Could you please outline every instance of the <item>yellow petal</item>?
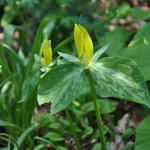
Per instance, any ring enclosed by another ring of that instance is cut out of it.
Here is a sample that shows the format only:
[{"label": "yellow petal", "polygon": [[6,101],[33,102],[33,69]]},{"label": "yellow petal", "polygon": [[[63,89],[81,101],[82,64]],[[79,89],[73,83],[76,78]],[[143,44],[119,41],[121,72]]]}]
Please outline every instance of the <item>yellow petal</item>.
[{"label": "yellow petal", "polygon": [[40,50],[40,56],[41,60],[43,55],[44,58],[44,61],[42,63],[46,68],[52,61],[52,54],[51,41],[47,39],[47,38],[46,36],[45,40],[44,40]]},{"label": "yellow petal", "polygon": [[80,29],[83,34],[83,42],[84,40],[83,45],[84,53],[82,57],[83,60],[85,64],[88,64],[90,61],[93,55],[93,44],[91,39],[88,33],[85,28],[80,25],[79,24]]},{"label": "yellow petal", "polygon": [[83,51],[83,35],[78,25],[76,24],[75,23],[74,31],[74,35],[75,45],[78,51],[78,57],[81,58]]},{"label": "yellow petal", "polygon": [[89,34],[88,33],[84,27],[80,25],[76,25],[75,23],[74,34],[74,38],[76,47],[78,51],[78,54],[79,58],[82,58],[83,63],[87,65],[88,65],[93,55],[93,44]]}]

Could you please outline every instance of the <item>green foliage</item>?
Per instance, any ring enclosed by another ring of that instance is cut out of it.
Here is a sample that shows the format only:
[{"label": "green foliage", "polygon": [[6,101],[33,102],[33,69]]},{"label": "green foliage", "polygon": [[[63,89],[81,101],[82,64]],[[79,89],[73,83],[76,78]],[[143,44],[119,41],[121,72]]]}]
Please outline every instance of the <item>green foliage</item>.
[{"label": "green foliage", "polygon": [[95,144],[95,146],[91,149],[94,150],[100,150],[101,148],[100,144]]},{"label": "green foliage", "polygon": [[[114,112],[116,109],[114,102],[110,100],[106,99],[100,99],[99,102],[99,106],[101,110],[101,114],[108,114]],[[94,106],[93,102],[89,101],[91,102],[85,102],[87,103],[83,104],[82,108],[85,114],[90,112],[94,111]]]},{"label": "green foliage", "polygon": [[142,75],[138,69],[135,63],[131,60],[127,58],[118,57],[114,56],[115,57],[110,57],[101,59],[99,62],[91,65],[90,69],[92,73],[94,80],[97,84],[96,84],[98,91],[97,89],[97,94],[103,97],[117,97],[123,99],[132,101],[144,104],[149,107],[150,105],[149,100],[149,96],[146,84]]},{"label": "green foliage", "polygon": [[[32,122],[34,111],[36,104],[36,89],[40,76],[39,68],[40,64],[35,65],[37,66],[32,70],[30,70],[30,74],[27,70],[28,70],[27,64],[25,63],[31,59],[32,55],[30,56],[29,60],[24,56],[23,57],[9,46],[11,44],[13,31],[17,29],[10,25],[7,29],[5,27],[5,33],[6,43],[8,44],[4,44],[0,43],[0,63],[2,67],[2,79],[0,79],[0,81],[4,81],[0,83],[0,101],[1,99],[0,108],[1,117],[0,126],[1,126],[5,127],[6,131],[10,136],[11,137],[7,137],[9,141],[12,136],[15,142],[16,141],[17,146],[19,146],[15,148],[15,150],[20,149],[22,149],[25,145],[27,141],[31,143],[30,144],[29,148],[33,149],[32,148],[33,144],[34,141],[31,141],[31,133],[41,125],[36,123]],[[43,27],[44,26],[40,27],[39,28],[38,37],[39,39],[36,38],[36,45],[42,37],[45,26]],[[33,64],[29,63],[31,68],[33,67]],[[10,32],[7,31],[10,30]]]},{"label": "green foliage", "polygon": [[132,59],[136,62],[138,66],[141,71],[142,75],[143,74],[146,81],[150,80],[150,63],[149,59],[150,55],[149,46],[144,43],[144,41],[141,41],[137,43],[132,46],[129,47],[122,50],[119,54],[119,55],[124,56],[125,56]]},{"label": "green foliage", "polygon": [[110,45],[106,52],[109,56],[116,54],[117,52],[125,46],[125,42],[126,42],[128,37],[128,33],[122,28],[121,27],[117,27],[114,31],[107,32],[104,36],[98,36],[98,40],[101,46],[103,46],[109,43]]},{"label": "green foliage", "polygon": [[79,67],[71,63],[67,64],[57,66],[54,68],[43,77],[40,81],[38,89],[38,103],[41,104],[51,102],[52,104],[51,109],[51,113],[53,114],[60,111],[61,110],[65,109],[71,102],[79,96],[84,94],[86,93],[88,89],[86,87],[87,83],[86,79],[85,74],[83,71],[83,67]]},{"label": "green foliage", "polygon": [[149,126],[150,122],[150,118],[149,116],[147,117],[138,125],[137,129],[135,145],[135,150],[139,150],[143,149],[145,150],[149,150],[150,140],[150,134],[149,136],[150,130]]},{"label": "green foliage", "polygon": [[[136,65],[133,61],[127,58],[118,57],[114,56],[114,57],[105,58],[95,63],[92,63],[89,67],[96,85],[97,89],[97,94],[103,97],[117,97],[123,99],[132,101],[146,105],[148,107],[150,107],[148,90],[143,77]],[[87,85],[86,77],[83,66],[76,65],[70,64],[63,64],[65,65],[60,65],[54,68],[46,74],[40,82],[38,90],[38,100],[40,104],[48,102],[52,103],[51,113],[55,113],[60,111],[67,107],[70,103],[80,95],[84,94],[90,90],[87,89]]]},{"label": "green foliage", "polygon": [[131,17],[133,22],[137,22],[143,20],[148,20],[150,17],[150,12],[148,11],[146,11],[142,9],[137,7],[138,8],[134,7],[133,8],[127,3],[122,3],[118,8],[117,6],[117,11],[116,9],[117,14],[116,18],[119,19],[125,18],[125,17],[129,16]]},{"label": "green foliage", "polygon": [[139,8],[132,8],[132,10],[131,8],[127,14],[128,16],[132,16],[131,17],[134,22],[137,22],[143,20],[148,20],[150,17],[150,12],[149,11],[145,11]]},{"label": "green foliage", "polygon": [[[110,97],[115,97],[121,100],[126,100],[142,104],[150,108],[150,98],[145,81],[150,81],[150,53],[149,49],[150,43],[150,35],[149,33],[150,23],[148,23],[141,29],[137,32],[127,32],[124,28],[119,26],[113,31],[107,31],[103,26],[116,16],[115,12],[109,12],[110,16],[95,23],[90,24],[101,15],[103,11],[96,10],[96,6],[100,2],[91,3],[91,1],[69,0],[58,0],[54,1],[46,0],[42,2],[42,6],[40,0],[32,0],[28,1],[20,0],[15,1],[11,0],[0,0],[0,6],[2,14],[0,16],[1,27],[3,31],[5,43],[0,43],[0,127],[0,131],[5,133],[0,133],[0,144],[3,143],[0,149],[15,150],[42,150],[47,148],[61,150],[67,150],[67,147],[64,146],[67,139],[72,139],[73,133],[69,133],[68,129],[72,126],[82,146],[89,145],[88,149],[99,150],[102,143],[98,144],[98,133],[95,127],[96,120],[93,121],[95,108],[91,98],[89,84],[87,78],[87,70],[89,70],[92,76],[98,97],[98,108],[104,116],[115,116],[115,112],[117,108],[113,100],[107,99]],[[86,27],[88,31],[92,32],[92,38],[97,40],[93,44],[103,48],[94,55],[91,62],[88,66],[84,66],[76,57],[69,54],[76,54],[72,43],[73,37],[71,33],[74,23],[82,24]],[[149,124],[150,120],[148,116],[139,125],[136,132],[136,141],[125,146],[122,150],[128,150],[135,147],[135,150],[149,150],[150,141],[149,132]],[[116,8],[117,15],[116,19],[126,18],[127,16],[131,16],[133,23],[143,20],[150,20],[150,13],[139,8],[132,8],[128,3],[124,2]],[[46,35],[52,40],[54,65],[49,68],[40,68],[40,63],[38,55],[42,40]],[[51,115],[47,113],[38,115],[38,109],[37,100],[40,105],[46,103],[51,103]],[[126,142],[135,134],[130,127],[121,135]],[[17,51],[12,48],[14,37],[16,30],[19,35]],[[113,136],[113,129],[107,124],[104,128],[105,134],[109,137]],[[70,123],[63,111],[68,107],[73,123]],[[58,58],[56,53],[59,49],[60,52]],[[39,29],[36,28],[40,22]],[[62,53],[65,50],[68,54]],[[65,58],[61,60],[60,56]],[[34,40],[32,38],[36,35]],[[98,29],[94,32],[92,31]]]},{"label": "green foliage", "polygon": [[149,33],[150,27],[150,23],[149,23],[145,25],[142,29],[137,32],[137,33],[131,41],[129,45],[130,46],[132,46],[138,42],[143,41],[145,41],[143,42],[147,45],[149,45],[150,41],[150,37]]}]

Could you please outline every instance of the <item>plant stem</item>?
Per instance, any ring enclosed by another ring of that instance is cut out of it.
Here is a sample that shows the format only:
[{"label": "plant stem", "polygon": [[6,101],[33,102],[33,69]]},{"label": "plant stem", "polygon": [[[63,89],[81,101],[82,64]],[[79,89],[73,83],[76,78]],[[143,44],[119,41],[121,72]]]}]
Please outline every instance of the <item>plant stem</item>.
[{"label": "plant stem", "polygon": [[103,125],[102,119],[100,111],[99,104],[97,99],[96,92],[94,85],[94,82],[91,74],[89,70],[87,70],[87,75],[89,83],[90,88],[91,90],[92,98],[94,103],[96,115],[98,128],[99,128],[99,133],[101,145],[101,150],[106,150],[106,146],[104,134]]},{"label": "plant stem", "polygon": [[70,124],[70,129],[74,138],[76,146],[76,150],[82,150],[81,147],[80,142],[75,130],[76,128],[71,118],[71,116],[68,110],[66,108],[65,110],[66,116]]}]

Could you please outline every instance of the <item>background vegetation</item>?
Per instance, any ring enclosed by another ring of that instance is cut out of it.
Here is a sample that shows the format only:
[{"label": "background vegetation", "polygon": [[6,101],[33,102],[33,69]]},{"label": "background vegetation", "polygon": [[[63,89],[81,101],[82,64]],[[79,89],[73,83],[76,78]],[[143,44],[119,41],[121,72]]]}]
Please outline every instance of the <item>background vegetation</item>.
[{"label": "background vegetation", "polygon": [[[150,22],[150,2],[142,0],[100,0],[43,0],[0,0],[0,90],[0,149],[3,150],[54,150],[75,150],[75,142],[70,127],[69,119],[64,110],[54,115],[50,115],[50,104],[44,104],[40,106],[37,103],[37,88],[40,78],[40,64],[38,55],[43,40],[46,35],[52,40],[53,59],[56,64],[61,64],[62,61],[58,55],[57,51],[65,52],[76,56],[77,52],[71,38],[68,39],[72,34],[75,23],[80,24],[88,29],[93,40],[94,46],[94,51],[96,51],[105,45],[109,43],[110,45],[108,49],[103,55],[103,57],[114,56],[121,56],[130,58],[135,62],[144,78],[148,88],[150,87],[149,83],[150,77]],[[105,134],[109,150],[143,150],[150,150],[150,132],[149,123],[150,125],[149,109],[143,105],[127,101],[122,101],[118,98],[108,97],[105,101],[99,97],[101,104],[102,113],[105,125]],[[100,150],[100,144],[98,138],[98,131],[95,119],[94,107],[89,94],[79,97],[69,105],[68,110],[73,120],[75,131],[79,137],[82,149],[91,150]],[[61,43],[64,39],[65,41]]]}]

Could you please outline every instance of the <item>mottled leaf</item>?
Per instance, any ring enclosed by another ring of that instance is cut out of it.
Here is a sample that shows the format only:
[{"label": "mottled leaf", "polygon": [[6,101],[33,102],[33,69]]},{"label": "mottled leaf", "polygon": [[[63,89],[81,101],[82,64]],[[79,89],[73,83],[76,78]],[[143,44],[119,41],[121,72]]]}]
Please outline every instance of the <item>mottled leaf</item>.
[{"label": "mottled leaf", "polygon": [[142,75],[137,67],[136,63],[130,59],[122,57],[116,56],[112,57],[109,57],[101,59],[98,63],[95,63],[90,66],[90,70],[96,84],[95,84],[97,88],[97,94],[103,97],[116,97],[127,100],[135,102],[146,105],[146,106],[150,107],[150,98],[148,92],[148,91],[143,75]]},{"label": "mottled leaf", "polygon": [[68,64],[65,64],[57,66],[50,71],[41,79],[38,89],[38,103],[41,104],[50,102],[52,103],[51,108],[51,113],[53,114],[58,112],[64,109],[74,100],[79,96],[87,92],[88,90],[87,82],[84,71],[84,68],[80,66],[70,63],[66,63]]}]

